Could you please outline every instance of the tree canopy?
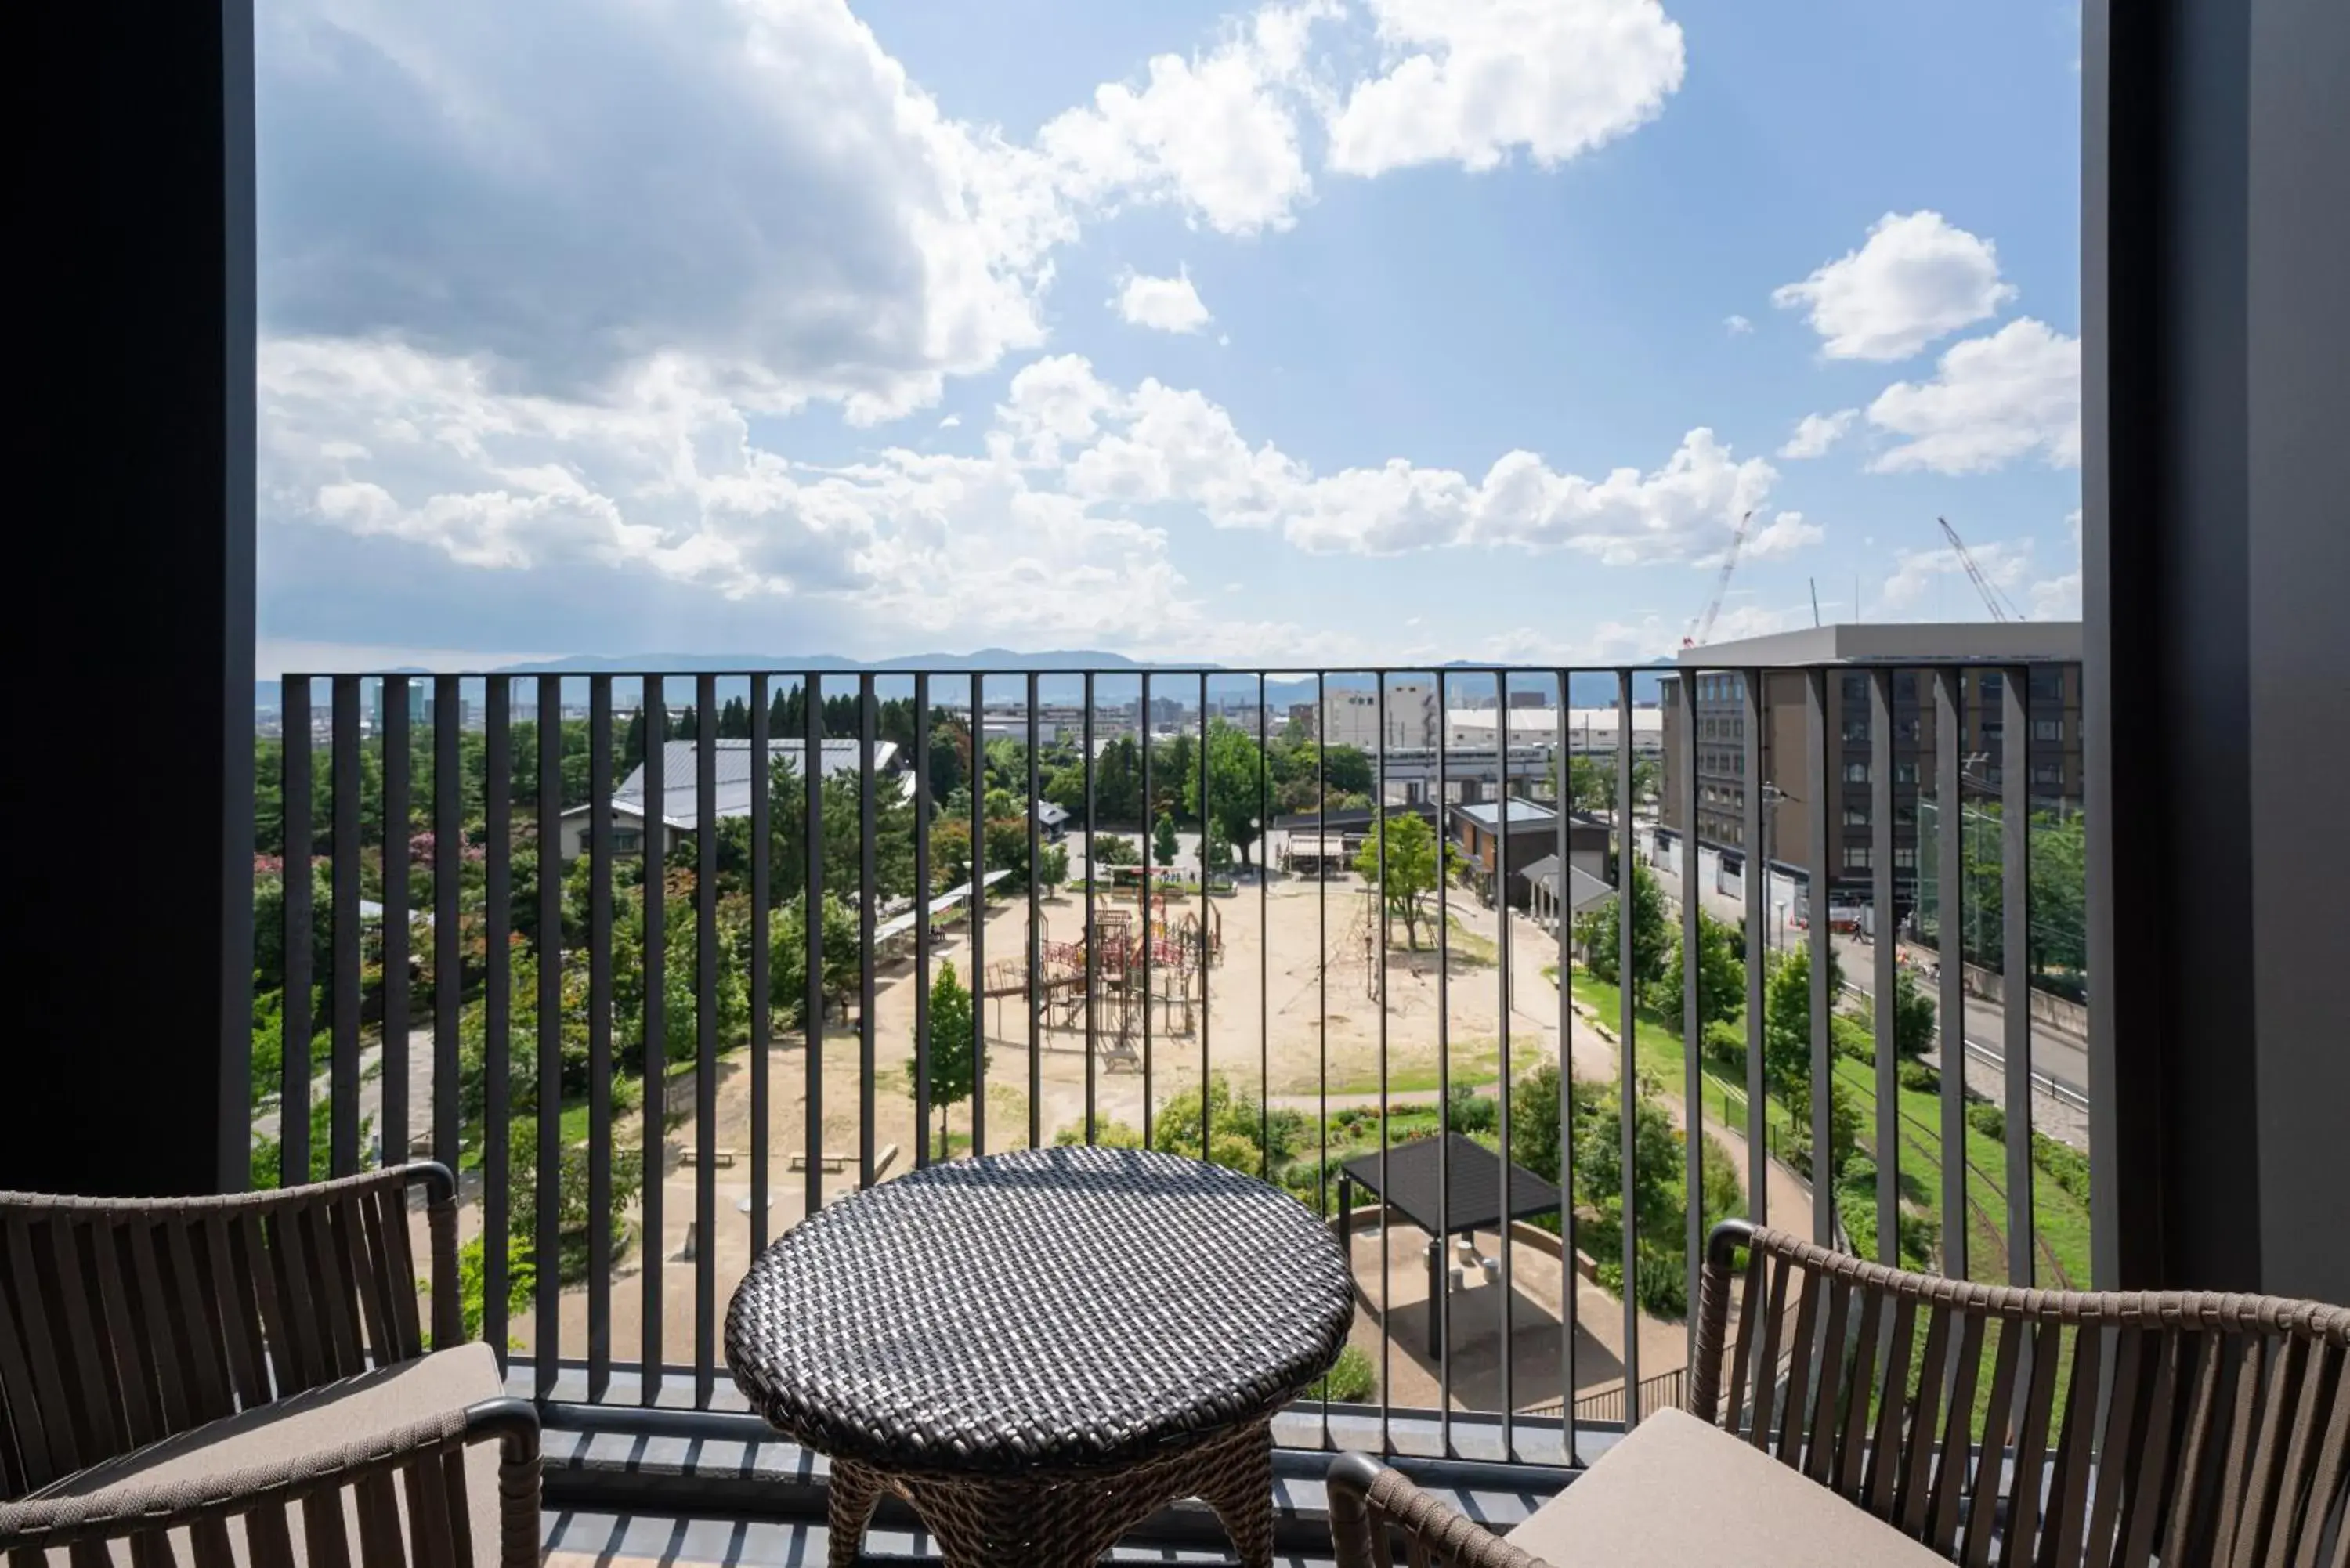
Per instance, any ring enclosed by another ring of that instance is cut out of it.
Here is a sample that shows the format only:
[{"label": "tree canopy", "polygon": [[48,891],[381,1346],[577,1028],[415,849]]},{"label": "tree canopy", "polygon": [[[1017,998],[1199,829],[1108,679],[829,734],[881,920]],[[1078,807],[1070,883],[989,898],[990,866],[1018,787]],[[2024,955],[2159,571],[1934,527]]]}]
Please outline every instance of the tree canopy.
[{"label": "tree canopy", "polygon": [[1264,810],[1264,793],[1268,784],[1265,757],[1253,737],[1236,725],[1219,720],[1210,726],[1207,749],[1208,798],[1204,814],[1200,800],[1201,781],[1196,769],[1184,781],[1184,806],[1194,817],[1211,822],[1222,841],[1237,849],[1243,866],[1250,864],[1250,850],[1260,834]]},{"label": "tree canopy", "polygon": [[[1440,842],[1432,826],[1416,811],[1390,811],[1376,821],[1357,857],[1356,870],[1364,880],[1378,889],[1388,919],[1403,918],[1411,948],[1419,947],[1420,898],[1438,888],[1440,873]],[[1381,875],[1384,843],[1384,881]]]}]

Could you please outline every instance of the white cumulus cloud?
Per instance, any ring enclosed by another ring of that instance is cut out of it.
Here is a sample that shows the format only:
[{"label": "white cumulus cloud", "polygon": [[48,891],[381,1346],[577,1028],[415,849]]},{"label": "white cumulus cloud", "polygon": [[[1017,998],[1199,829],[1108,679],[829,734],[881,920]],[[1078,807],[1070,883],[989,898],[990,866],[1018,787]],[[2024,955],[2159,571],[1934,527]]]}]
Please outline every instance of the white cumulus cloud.
[{"label": "white cumulus cloud", "polygon": [[1188,268],[1183,268],[1172,278],[1130,273],[1124,277],[1114,303],[1120,317],[1129,324],[1172,333],[1192,333],[1213,319],[1188,275]]},{"label": "white cumulus cloud", "polygon": [[1804,309],[1829,358],[1887,361],[1908,358],[1935,339],[1991,315],[2018,291],[2001,281],[1993,244],[1950,223],[1936,211],[1887,214],[1872,226],[1862,246],[1773,291],[1773,302],[1782,308]]},{"label": "white cumulus cloud", "polygon": [[1151,59],[1140,86],[1117,81],[1097,88],[1092,104],[1067,110],[1044,126],[1036,142],[1058,188],[1078,200],[1114,207],[1125,202],[1170,202],[1222,234],[1243,234],[1289,226],[1312,188],[1297,131],[1296,90],[1303,85],[1306,40],[1314,22],[1340,14],[1334,0],[1308,0],[1298,5],[1264,7],[1204,56],[1161,55]]},{"label": "white cumulus cloud", "polygon": [[1723,326],[1728,334],[1734,337],[1751,335],[1755,327],[1749,317],[1740,314],[1732,314],[1724,317]]},{"label": "white cumulus cloud", "polygon": [[[1973,584],[1965,576],[1965,564],[1954,549],[1945,547],[1898,552],[1896,570],[1886,579],[1877,604],[1871,608],[1900,618],[1905,612],[1930,609],[1953,621],[1989,619],[1989,613]],[[1970,545],[1969,551],[1987,581],[2011,597],[2027,578],[2033,564],[2033,544],[2027,539],[2019,541],[1991,541]],[[1928,603],[1928,595],[1939,582],[1950,582],[1938,605]]]},{"label": "white cumulus cloud", "polygon": [[1823,526],[1806,520],[1797,510],[1778,513],[1765,525],[1751,534],[1743,551],[1746,556],[1762,557],[1789,554],[1824,540],[1826,535]]},{"label": "white cumulus cloud", "polygon": [[1860,413],[1858,410],[1848,409],[1827,414],[1808,414],[1801,420],[1788,441],[1778,450],[1777,456],[1787,460],[1806,460],[1822,456],[1846,433]]},{"label": "white cumulus cloud", "polygon": [[1371,176],[1399,167],[1449,161],[1471,170],[1490,169],[1521,148],[1536,164],[1555,165],[1620,137],[1655,117],[1684,78],[1683,33],[1656,0],[1367,0],[1384,56],[1383,68],[1334,99],[1328,122],[1330,168],[1340,172]]},{"label": "white cumulus cloud", "polygon": [[2077,508],[2066,517],[2071,570],[2032,583],[2029,592],[2029,610],[2033,619],[2077,619],[2082,615],[2083,569],[2081,560],[2082,536],[2082,514]]},{"label": "white cumulus cloud", "polygon": [[1866,411],[1869,423],[1902,440],[1877,455],[1870,466],[1880,472],[1921,470],[1954,474],[1994,470],[2015,459],[2037,452],[2053,467],[2078,466],[2081,454],[2079,340],[2025,317],[1988,336],[1959,342],[1942,355],[1932,380],[1897,383],[1879,394]]}]

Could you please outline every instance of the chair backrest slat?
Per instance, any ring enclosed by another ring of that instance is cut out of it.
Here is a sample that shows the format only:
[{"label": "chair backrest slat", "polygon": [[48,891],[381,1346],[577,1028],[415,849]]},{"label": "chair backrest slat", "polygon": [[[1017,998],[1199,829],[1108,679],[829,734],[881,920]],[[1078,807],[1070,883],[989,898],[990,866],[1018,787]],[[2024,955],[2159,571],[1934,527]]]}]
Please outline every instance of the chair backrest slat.
[{"label": "chair backrest slat", "polygon": [[2022,1416],[2011,1462],[2014,1477],[2008,1489],[2009,1513],[2002,1552],[2002,1568],[2025,1568],[2033,1561],[2030,1546],[2037,1532],[2041,1505],[2041,1477],[2054,1403],[2063,1324],[2056,1318],[2043,1319],[2028,1337],[2020,1324],[2016,1333],[2030,1361]]},{"label": "chair backrest slat", "polygon": [[234,1411],[223,1359],[217,1305],[204,1287],[208,1272],[195,1254],[201,1239],[187,1222],[175,1220],[161,1228],[176,1308],[175,1329],[180,1335],[179,1349],[185,1358],[197,1419],[216,1419]]},{"label": "chair backrest slat", "polygon": [[221,1306],[223,1340],[233,1391],[240,1408],[266,1403],[272,1397],[265,1370],[266,1353],[261,1334],[253,1272],[245,1265],[241,1231],[223,1213],[215,1211],[205,1216],[203,1225],[206,1250],[213,1264],[213,1291]]},{"label": "chair backrest slat", "polygon": [[1955,1315],[1941,1300],[1927,1298],[1929,1320],[1926,1340],[1921,1353],[1919,1383],[1908,1421],[1905,1455],[1890,1511],[1884,1515],[1907,1533],[1922,1538],[1926,1524],[1930,1469],[1941,1422],[1943,1379],[1954,1349],[1950,1341],[1950,1328]]},{"label": "chair backrest slat", "polygon": [[1759,1449],[1767,1449],[1778,1394],[1779,1329],[1784,1314],[1786,1290],[1794,1271],[1791,1261],[1783,1256],[1769,1256],[1770,1282],[1768,1303],[1757,1339],[1754,1407],[1750,1442]]},{"label": "chair backrest slat", "polygon": [[[2053,1293],[1936,1279],[1894,1270],[1735,1220],[1718,1230],[1707,1255],[1706,1302],[1726,1302],[1732,1260],[1743,1255],[1747,1289],[1725,1425],[1740,1428],[1746,1355],[1758,1363],[1749,1441],[1967,1568],[2133,1568],[2208,1562],[2233,1568],[2350,1568],[2350,1309],[2242,1295]],[[1788,1292],[1799,1292],[1783,1384],[1766,1368]],[[1716,1369],[1699,1368],[1691,1383],[1713,1417]],[[1719,1335],[1701,1335],[1701,1347],[1717,1359],[1732,1353]],[[1752,1305],[1767,1281],[1769,1311]]]},{"label": "chair backrest slat", "polygon": [[2203,1331],[2196,1334],[2197,1376],[2186,1409],[2186,1422],[2177,1461],[2177,1476],[2188,1490],[2184,1504],[2169,1509],[2160,1557],[2165,1564],[2189,1560],[2190,1543],[2208,1534],[2210,1508],[2199,1505],[2203,1490],[2211,1484],[2215,1472],[2211,1435],[2216,1411],[2222,1402],[2221,1383],[2230,1347],[2217,1335]]},{"label": "chair backrest slat", "polygon": [[60,1319],[65,1324],[70,1365],[78,1376],[79,1387],[74,1415],[79,1424],[85,1450],[98,1455],[117,1452],[128,1446],[128,1433],[120,1429],[117,1401],[112,1395],[109,1359],[99,1355],[95,1330],[97,1324],[89,1270],[83,1266],[80,1255],[85,1226],[60,1219],[46,1227],[53,1255]]},{"label": "chair backrest slat", "polygon": [[[2339,1504],[2350,1511],[2350,1349],[2329,1349],[2325,1356],[2331,1366],[2331,1397],[2314,1410],[2309,1432],[2317,1432],[2317,1462],[2303,1472],[2306,1459],[2291,1466],[2293,1476],[2309,1475],[2301,1504],[2301,1552],[2293,1555],[2293,1568],[2315,1568],[2318,1546],[2326,1518]],[[2340,1564],[2345,1552],[2350,1552],[2350,1519],[2342,1519],[2341,1538],[2342,1550],[2334,1560]]]},{"label": "chair backrest slat", "polygon": [[1901,1295],[1889,1303],[1892,1314],[1883,1391],[1878,1399],[1874,1436],[1868,1445],[1866,1472],[1861,1483],[1865,1505],[1879,1518],[1892,1517],[1896,1478],[1902,1470],[1902,1438],[1904,1417],[1908,1411],[1917,1302],[1912,1296]]},{"label": "chair backrest slat", "polygon": [[1957,1363],[1951,1379],[1935,1476],[1929,1542],[1938,1551],[1948,1552],[1956,1544],[1961,1502],[1967,1488],[1973,1445],[1973,1410],[1987,1319],[1970,1312],[1962,1315]]},{"label": "chair backrest slat", "polygon": [[1830,1282],[1825,1314],[1816,1354],[1818,1364],[1816,1397],[1812,1403],[1804,1448],[1804,1474],[1824,1485],[1832,1484],[1845,1347],[1849,1333],[1848,1314],[1852,1293],[1847,1282],[1839,1279]]},{"label": "chair backrest slat", "polygon": [[1817,1281],[1805,1280],[1797,1308],[1795,1327],[1790,1343],[1783,1409],[1781,1414],[1776,1456],[1781,1461],[1800,1468],[1805,1428],[1816,1313],[1824,1289]]},{"label": "chair backrest slat", "polygon": [[2008,1438],[2015,1394],[2015,1374],[2027,1336],[2018,1323],[2006,1319],[1993,1325],[1999,1330],[1991,1389],[1965,1523],[1967,1568],[1988,1568],[1997,1502],[2007,1479]]},{"label": "chair backrest slat", "polygon": [[2080,1562],[2089,1518],[2088,1487],[2094,1468],[2098,1401],[2108,1334],[2093,1327],[2076,1338],[2064,1420],[2053,1464],[2051,1529],[2044,1533],[2033,1568],[2076,1568]]}]

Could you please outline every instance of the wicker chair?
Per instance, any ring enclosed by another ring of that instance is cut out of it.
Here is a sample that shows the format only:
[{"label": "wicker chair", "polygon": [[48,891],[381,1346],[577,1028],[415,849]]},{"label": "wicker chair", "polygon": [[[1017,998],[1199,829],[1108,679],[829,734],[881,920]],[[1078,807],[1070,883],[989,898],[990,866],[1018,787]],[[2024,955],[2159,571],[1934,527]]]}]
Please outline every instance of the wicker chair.
[{"label": "wicker chair", "polygon": [[[174,1199],[120,1200],[0,1194],[0,1549],[13,1567],[329,1568],[413,1562],[420,1568],[527,1568],[539,1555],[539,1422],[530,1402],[506,1397],[489,1346],[460,1343],[453,1179],[443,1166],[421,1162],[281,1191]],[[409,1231],[409,1191],[423,1188],[430,1241],[431,1352],[421,1324]]]},{"label": "wicker chair", "polygon": [[[2346,1568],[2350,1556],[2350,1311],[2299,1301],[2221,1293],[2073,1293],[1986,1286],[1896,1271],[1737,1220],[1715,1228],[1706,1258],[1689,1413],[1733,1433],[1953,1562],[2081,1568],[2205,1563]],[[1331,1469],[1330,1506],[1340,1568],[1388,1568],[1392,1537],[1404,1540],[1410,1564],[1545,1568],[1541,1559],[1495,1536],[1365,1455],[1347,1454]],[[1724,1356],[1733,1294],[1743,1331]],[[1814,1345],[1840,1346],[1814,1366]]]}]

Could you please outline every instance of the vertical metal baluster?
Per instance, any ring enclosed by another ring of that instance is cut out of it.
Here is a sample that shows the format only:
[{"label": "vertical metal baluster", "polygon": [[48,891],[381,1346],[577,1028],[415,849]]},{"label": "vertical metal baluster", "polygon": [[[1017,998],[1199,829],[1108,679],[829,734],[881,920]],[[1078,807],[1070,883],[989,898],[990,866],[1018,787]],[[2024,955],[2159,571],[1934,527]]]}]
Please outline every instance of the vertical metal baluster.
[{"label": "vertical metal baluster", "polygon": [[[1702,974],[1701,896],[1695,759],[1699,670],[1685,668],[1678,683],[1677,714],[1682,755],[1692,760],[1681,778],[1681,951],[1684,1081],[1684,1198],[1686,1299],[1693,1309],[1700,1297],[1700,1275],[1704,1249],[1702,1163],[1704,1131],[1700,981]],[[1686,1366],[1695,1362],[1697,1314],[1688,1313]],[[1619,735],[1619,744],[1628,752],[1633,738],[1628,729]]]},{"label": "vertical metal baluster", "polygon": [[282,682],[282,845],[284,863],[283,937],[285,965],[281,994],[281,1078],[279,1089],[280,1187],[295,1187],[309,1180],[313,1020],[312,1008],[314,909],[312,792],[313,742],[310,679],[306,676],[286,676]]},{"label": "vertical metal baluster", "polygon": [[[552,1275],[560,1254],[562,885],[559,848],[561,729],[561,677],[545,674],[537,680],[537,784],[536,822],[537,897],[537,993],[536,998],[537,1098],[535,1251],[539,1266]],[[536,1293],[533,1353],[535,1394],[541,1401],[553,1397],[560,1363],[560,1292],[551,1281]]]},{"label": "vertical metal baluster", "polygon": [[508,1366],[511,1135],[510,1073],[511,1003],[512,818],[511,678],[484,676],[484,1028],[483,1193],[484,1197],[484,1336],[504,1371]]},{"label": "vertical metal baluster", "polygon": [[1965,826],[1961,674],[1955,667],[1935,670],[1935,720],[1938,999],[1942,1183],[1941,1273],[1952,1279],[1968,1279],[1968,1169],[1965,1112],[1968,1055],[1966,1040],[1963,836]]},{"label": "vertical metal baluster", "polygon": [[931,870],[931,733],[929,674],[921,671],[914,676],[912,726],[915,744],[915,877],[917,886],[915,934],[917,984],[915,996],[913,1090],[915,1112],[915,1163],[918,1169],[927,1167],[931,1158],[928,1124],[931,1103],[931,1030],[930,1003],[933,891]]},{"label": "vertical metal baluster", "polygon": [[1621,1243],[1623,1334],[1623,1426],[1627,1432],[1638,1425],[1639,1373],[1635,1188],[1638,1111],[1635,933],[1638,874],[1634,840],[1632,672],[1619,669],[1617,736],[1618,879],[1619,1094]]},{"label": "vertical metal baluster", "polygon": [[1809,992],[1811,1032],[1810,1086],[1814,1242],[1826,1248],[1834,1245],[1836,1219],[1833,1181],[1821,1179],[1831,1153],[1832,1131],[1833,1053],[1829,1016],[1834,999],[1830,980],[1833,953],[1828,899],[1833,867],[1829,833],[1841,813],[1831,814],[1828,766],[1827,670],[1816,667],[1806,671],[1808,782],[1812,854],[1808,891]]},{"label": "vertical metal baluster", "polygon": [[1260,892],[1260,1010],[1259,1027],[1260,1047],[1261,1177],[1270,1182],[1269,984],[1269,867],[1266,860],[1272,815],[1269,777],[1269,733],[1266,710],[1267,684],[1265,672],[1257,672],[1259,792],[1256,834],[1254,839],[1257,881]]},{"label": "vertical metal baluster", "polygon": [[1096,798],[1094,727],[1096,699],[1096,674],[1088,670],[1083,677],[1085,711],[1082,724],[1086,838],[1086,878],[1084,898],[1085,1006],[1085,1095],[1084,1143],[1090,1147],[1096,1139],[1098,989],[1095,886],[1099,863],[1096,852],[1099,841]]},{"label": "vertical metal baluster", "polygon": [[2030,805],[2028,670],[2019,665],[2003,671],[2001,756],[2002,961],[2002,964],[2009,1283],[2026,1288],[2035,1283],[2033,1171],[2032,1158],[2032,1023],[2030,1005]]},{"label": "vertical metal baluster", "polygon": [[806,817],[803,896],[805,1043],[804,1217],[814,1217],[823,1208],[824,1003],[823,983],[824,941],[822,785],[823,693],[820,676],[810,670],[802,675],[804,740],[802,777]]},{"label": "vertical metal baluster", "polygon": [[1453,1455],[1451,1417],[1451,1345],[1449,1286],[1451,1123],[1450,1117],[1449,898],[1451,861],[1447,753],[1449,701],[1446,673],[1440,669],[1435,674],[1437,729],[1436,845],[1439,874],[1438,937],[1438,1103],[1440,1155],[1437,1162],[1438,1232],[1433,1240],[1438,1257],[1429,1280],[1437,1298],[1431,1304],[1438,1334],[1440,1452],[1448,1458]]},{"label": "vertical metal baluster", "polygon": [[718,933],[716,909],[718,815],[716,812],[718,703],[715,674],[703,673],[696,682],[696,873],[695,877],[696,975],[695,1137],[697,1153],[694,1233],[694,1404],[707,1409],[714,1388],[716,1292],[714,1272],[716,1243],[715,1162],[716,1156]]},{"label": "vertical metal baluster", "polygon": [[653,673],[642,679],[643,794],[640,803],[640,893],[643,931],[643,1000],[640,1033],[642,1119],[640,1160],[640,1402],[647,1407],[657,1404],[665,1368],[663,1279],[666,1251],[664,1204],[666,1096],[666,906],[664,869],[669,836],[665,793],[669,728],[662,677]]},{"label": "vertical metal baluster", "polygon": [[359,1169],[359,1027],[361,1009],[360,847],[361,817],[359,677],[338,674],[332,680],[332,985],[333,997],[330,1120],[330,1173],[338,1177]]},{"label": "vertical metal baluster", "polygon": [[1156,886],[1153,867],[1154,809],[1150,676],[1146,670],[1140,678],[1139,720],[1141,745],[1142,792],[1141,855],[1142,867],[1139,927],[1142,953],[1142,1024],[1143,1055],[1142,1144],[1152,1146],[1155,1111],[1153,1086],[1155,1064],[1152,1005],[1155,992],[1154,963],[1156,942],[1151,928],[1151,914]]},{"label": "vertical metal baluster", "polygon": [[878,703],[874,676],[868,671],[859,677],[860,728],[859,732],[860,856],[859,941],[860,965],[859,985],[860,1031],[859,1188],[870,1187],[875,1179],[876,1145],[875,1108],[876,1050],[876,934],[879,897],[877,848],[879,778],[877,769]]},{"label": "vertical metal baluster", "polygon": [[588,854],[590,861],[588,1132],[590,1217],[588,1316],[588,1400],[594,1404],[607,1398],[610,1372],[612,1158],[613,989],[612,919],[613,682],[608,673],[590,676],[589,717]]},{"label": "vertical metal baluster", "polygon": [[1028,1146],[1033,1148],[1042,1146],[1041,1018],[1043,945],[1039,880],[1041,850],[1039,823],[1040,675],[1033,668],[1026,677],[1026,782],[1027,924],[1024,998],[1027,1009],[1028,1099],[1027,1118]]},{"label": "vertical metal baluster", "polygon": [[[1500,1376],[1503,1453],[1505,1462],[1518,1459],[1514,1429],[1514,1409],[1512,1233],[1513,1220],[1510,1131],[1512,964],[1509,884],[1512,842],[1509,830],[1510,768],[1509,716],[1510,685],[1507,672],[1496,672],[1497,763],[1499,777],[1495,896],[1498,987],[1498,1090],[1497,1126],[1500,1147],[1498,1250],[1500,1267]],[[1439,718],[1449,728],[1449,719]]]},{"label": "vertical metal baluster", "polygon": [[1767,928],[1772,876],[1764,812],[1776,806],[1767,802],[1762,753],[1762,674],[1750,668],[1738,675],[1742,685],[1744,843],[1748,875],[1745,879],[1746,934],[1746,1136],[1748,1142],[1748,1208],[1755,1224],[1768,1224],[1768,1133],[1763,1025],[1767,976]]},{"label": "vertical metal baluster", "polygon": [[381,929],[381,1053],[380,1085],[379,1164],[399,1165],[408,1158],[410,1137],[409,987],[410,913],[409,867],[411,726],[409,677],[383,678],[382,778],[380,860],[383,887]]},{"label": "vertical metal baluster", "polygon": [[1561,1231],[1560,1276],[1563,1463],[1572,1468],[1579,1463],[1576,1428],[1576,1342],[1579,1314],[1579,1277],[1575,1269],[1576,1243],[1573,1190],[1573,974],[1571,936],[1574,911],[1570,804],[1571,748],[1568,737],[1573,671],[1556,670],[1557,716],[1555,748],[1556,854],[1560,867],[1557,900],[1555,907],[1558,1002],[1558,1177]]},{"label": "vertical metal baluster", "polygon": [[[1329,879],[1326,854],[1328,838],[1327,805],[1326,744],[1318,742],[1315,750],[1315,787],[1317,831],[1317,952],[1316,977],[1318,1018],[1322,1021],[1316,1029],[1318,1139],[1317,1203],[1327,1213],[1327,1168],[1328,1081],[1327,1037],[1328,992],[1327,898]],[[1321,711],[1327,715],[1326,671],[1316,671],[1316,682]]]},{"label": "vertical metal baluster", "polygon": [[[1380,1450],[1383,1455],[1393,1453],[1391,1381],[1393,1335],[1390,1325],[1390,1199],[1388,1194],[1389,1036],[1388,977],[1389,932],[1387,886],[1387,674],[1382,670],[1375,675],[1376,792],[1373,821],[1377,887],[1374,897],[1375,950],[1378,976],[1379,1168],[1379,1321],[1381,1333],[1380,1399]],[[1326,741],[1327,707],[1317,709],[1315,742],[1317,752]],[[1327,847],[1317,845],[1317,857]]]},{"label": "vertical metal baluster", "polygon": [[973,672],[970,686],[971,774],[971,838],[970,896],[972,922],[969,988],[972,1014],[972,1155],[975,1158],[985,1155],[986,1063],[985,910],[986,865],[984,800],[986,790],[984,718],[985,674]]},{"label": "vertical metal baluster", "polygon": [[1872,992],[1877,1108],[1877,1260],[1892,1267],[1902,1267],[1898,1247],[1900,1131],[1898,1063],[1895,1031],[1898,948],[1894,867],[1894,801],[1893,670],[1877,668],[1868,673],[1871,738],[1871,798],[1873,961]]},{"label": "vertical metal baluster", "polygon": [[[1200,677],[1199,809],[1199,833],[1196,854],[1201,883],[1199,970],[1201,992],[1199,1020],[1201,1106],[1201,1159],[1211,1158],[1210,1035],[1211,948],[1210,871],[1208,852],[1212,822],[1208,752],[1210,741],[1209,678],[1203,671]],[[1324,1418],[1326,1438],[1326,1397]]]},{"label": "vertical metal baluster", "polygon": [[749,698],[750,742],[751,932],[750,987],[751,991],[751,1235],[754,1256],[766,1249],[770,1236],[770,1134],[771,1106],[770,1056],[773,1043],[772,978],[772,830],[769,677],[761,673],[753,675]]},{"label": "vertical metal baluster", "polygon": [[460,890],[463,843],[463,783],[461,753],[462,689],[458,676],[443,675],[435,682],[433,815],[434,823],[433,1092],[431,1114],[432,1158],[452,1172],[460,1169],[458,1081],[461,1070],[458,1047],[463,985],[463,952],[460,938]]}]

